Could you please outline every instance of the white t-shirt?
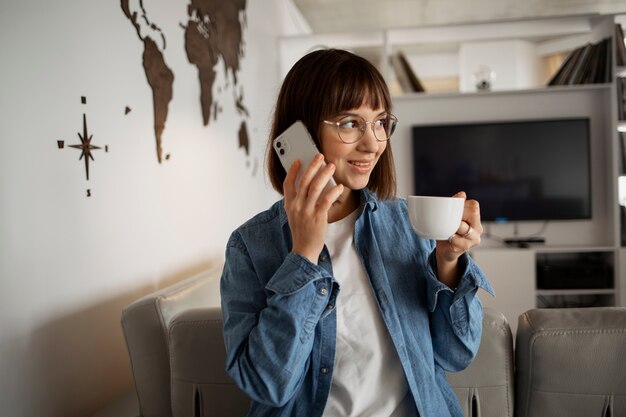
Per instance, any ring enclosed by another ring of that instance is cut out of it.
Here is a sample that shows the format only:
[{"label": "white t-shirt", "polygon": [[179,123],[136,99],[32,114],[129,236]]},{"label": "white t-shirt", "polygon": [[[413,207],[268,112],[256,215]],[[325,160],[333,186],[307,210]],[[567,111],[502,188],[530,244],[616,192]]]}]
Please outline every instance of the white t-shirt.
[{"label": "white t-shirt", "polygon": [[415,416],[415,409],[398,355],[380,313],[369,279],[356,250],[354,239],[355,222],[361,210],[356,210],[347,217],[329,225],[326,243],[332,260],[333,272],[340,286],[338,298],[336,302],[337,324],[337,335],[336,352],[331,390],[324,412],[323,417],[389,416],[394,417]]}]

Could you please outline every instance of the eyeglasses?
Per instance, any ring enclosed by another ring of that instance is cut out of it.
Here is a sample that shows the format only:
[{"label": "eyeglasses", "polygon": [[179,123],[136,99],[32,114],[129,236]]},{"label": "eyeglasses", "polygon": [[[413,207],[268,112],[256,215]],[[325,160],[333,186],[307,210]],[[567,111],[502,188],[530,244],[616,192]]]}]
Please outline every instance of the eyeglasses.
[{"label": "eyeglasses", "polygon": [[322,120],[323,123],[336,126],[338,135],[342,142],[349,144],[357,142],[362,138],[366,131],[368,123],[370,124],[376,140],[380,142],[385,142],[389,140],[394,132],[399,120],[393,114],[387,114],[372,121],[366,121],[362,118],[358,116],[347,116],[338,121],[334,121]]}]

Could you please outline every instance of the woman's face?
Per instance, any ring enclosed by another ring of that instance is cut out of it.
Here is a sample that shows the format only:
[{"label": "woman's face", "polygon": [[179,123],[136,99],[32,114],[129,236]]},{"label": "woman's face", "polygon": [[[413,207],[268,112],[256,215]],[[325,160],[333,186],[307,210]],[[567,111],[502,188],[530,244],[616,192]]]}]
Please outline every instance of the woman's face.
[{"label": "woman's face", "polygon": [[[364,134],[357,142],[348,144],[343,142],[338,135],[338,130],[336,125],[322,122],[320,133],[321,148],[327,163],[332,162],[337,167],[333,176],[337,183],[343,184],[349,190],[360,190],[367,186],[372,172],[380,157],[386,148],[388,142],[379,142],[376,138],[372,129],[372,123],[368,123]],[[326,120],[332,122],[341,122],[353,120],[359,117],[368,122],[373,122],[388,113],[383,108],[373,109],[367,105],[361,105],[361,107],[344,112]]]}]

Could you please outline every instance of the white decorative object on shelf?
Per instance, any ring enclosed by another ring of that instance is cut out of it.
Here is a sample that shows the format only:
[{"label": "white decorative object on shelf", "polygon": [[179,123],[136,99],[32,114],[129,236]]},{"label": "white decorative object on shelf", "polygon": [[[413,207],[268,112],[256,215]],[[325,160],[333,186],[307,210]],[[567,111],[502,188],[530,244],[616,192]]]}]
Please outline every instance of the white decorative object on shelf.
[{"label": "white decorative object on shelf", "polygon": [[492,86],[493,81],[496,77],[495,71],[492,71],[490,67],[484,65],[481,66],[473,73],[475,82],[476,89],[479,91],[490,91]]}]

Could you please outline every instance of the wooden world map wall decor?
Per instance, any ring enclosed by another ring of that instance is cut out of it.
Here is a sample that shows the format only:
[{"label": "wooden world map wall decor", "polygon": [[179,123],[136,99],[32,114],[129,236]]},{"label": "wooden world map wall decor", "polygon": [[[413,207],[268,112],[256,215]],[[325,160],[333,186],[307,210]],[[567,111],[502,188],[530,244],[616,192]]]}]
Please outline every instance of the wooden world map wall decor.
[{"label": "wooden world map wall decor", "polygon": [[[218,95],[225,91],[232,92],[234,105],[232,111],[240,117],[239,129],[234,133],[233,142],[245,151],[246,157],[249,157],[249,135],[246,121],[250,116],[244,101],[243,87],[239,82],[241,59],[244,55],[244,42],[243,35],[246,22],[246,0],[187,0],[187,22],[179,24],[184,40],[185,53],[189,63],[197,68],[199,80],[199,93],[202,122],[205,127],[212,121],[218,121],[218,115],[224,111],[218,97],[214,96],[213,89],[217,89]],[[152,92],[155,144],[158,163],[171,158],[169,152],[164,155],[162,139],[168,116],[169,106],[174,96],[174,73],[167,63],[164,54],[167,44],[166,36],[162,29],[148,17],[143,0],[120,0],[122,12],[131,23],[143,47],[142,62],[148,85]],[[95,161],[94,152],[102,150],[102,146],[96,146],[92,141],[94,136],[88,130],[86,113],[84,113],[82,133],[78,133],[80,143],[66,146],[82,151],[78,159],[84,161],[86,178],[89,182],[90,170],[90,162]],[[223,71],[225,85],[215,86],[219,71]],[[258,162],[255,157],[251,175],[256,175]],[[58,149],[66,148],[65,140],[57,140]],[[132,111],[127,105],[123,113],[127,115]],[[82,104],[87,105],[86,97],[81,97]],[[90,188],[86,193],[89,198],[93,194]],[[108,153],[108,146],[104,146],[104,151]],[[249,159],[246,166],[250,167]]]},{"label": "wooden world map wall decor", "polygon": [[[82,135],[79,131],[78,136],[81,142],[80,144],[67,145],[69,147],[81,150],[79,160],[84,159],[86,179],[89,182],[89,166],[90,160],[95,161],[92,151],[102,149],[102,147],[93,145],[91,142],[94,136],[88,132],[86,113],[83,113],[83,118]],[[65,140],[58,140],[57,145],[60,150],[65,148]],[[88,104],[85,96],[81,96],[81,103],[84,105]],[[91,198],[91,189],[86,189],[86,196]],[[104,145],[105,152],[108,152],[108,145]]]},{"label": "wooden world map wall decor", "polygon": [[[237,138],[240,147],[249,155],[249,141],[248,130],[245,119],[250,116],[243,102],[243,89],[238,82],[238,74],[240,70],[240,60],[243,56],[243,26],[246,21],[245,16],[246,0],[190,0],[187,6],[188,21],[179,25],[184,31],[184,43],[187,60],[198,69],[202,121],[205,126],[217,118],[222,109],[212,92],[217,75],[219,59],[223,62],[221,69],[228,80],[230,74],[233,80],[232,92],[234,96],[235,110],[242,118]],[[161,28],[149,18],[142,0],[132,3],[136,10],[131,9],[131,0],[121,0],[121,8],[124,14],[131,22],[139,39],[143,44],[143,67],[153,98],[154,133],[158,163],[163,161],[163,147],[162,138],[168,115],[169,105],[173,98],[174,73],[165,60],[163,52],[166,48],[166,37]]]}]

